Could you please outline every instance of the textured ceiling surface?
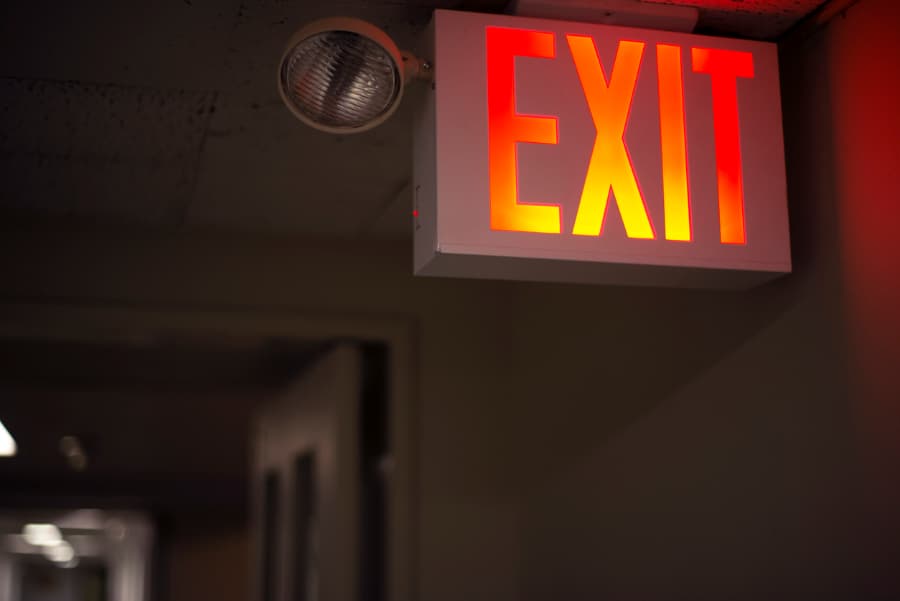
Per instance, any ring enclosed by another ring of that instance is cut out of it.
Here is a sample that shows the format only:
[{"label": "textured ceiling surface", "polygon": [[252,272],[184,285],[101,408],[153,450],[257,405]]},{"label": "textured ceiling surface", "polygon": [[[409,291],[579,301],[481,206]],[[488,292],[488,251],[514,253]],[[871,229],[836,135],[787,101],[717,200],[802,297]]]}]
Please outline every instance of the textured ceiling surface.
[{"label": "textured ceiling surface", "polygon": [[[35,1],[8,3],[0,27],[0,174],[6,185],[0,208],[10,218],[140,224],[151,228],[248,230],[322,236],[407,236],[409,228],[411,145],[411,114],[417,98],[413,88],[396,116],[372,132],[348,137],[327,136],[304,127],[280,104],[274,79],[282,47],[298,25],[323,16],[349,15],[367,19],[385,29],[403,47],[410,47],[436,7],[499,13],[506,0],[441,1],[429,0],[314,1],[308,0],[94,0],[90,2]],[[815,0],[760,1],[756,0],[649,0],[700,7],[700,30],[760,38],[774,38],[821,3]]]},{"label": "textured ceiling surface", "polygon": [[699,30],[759,39],[774,39],[823,4],[823,0],[642,0],[649,3],[689,6],[700,9]]},{"label": "textured ceiling surface", "polygon": [[118,84],[98,84],[86,82],[3,78],[0,82],[0,110],[6,117],[0,139],[0,151],[4,165],[4,185],[7,192],[4,205],[11,208],[43,210],[50,214],[62,211],[83,214],[101,212],[126,218],[137,217],[160,221],[179,216],[191,199],[198,160],[216,95],[210,92],[135,87]]}]

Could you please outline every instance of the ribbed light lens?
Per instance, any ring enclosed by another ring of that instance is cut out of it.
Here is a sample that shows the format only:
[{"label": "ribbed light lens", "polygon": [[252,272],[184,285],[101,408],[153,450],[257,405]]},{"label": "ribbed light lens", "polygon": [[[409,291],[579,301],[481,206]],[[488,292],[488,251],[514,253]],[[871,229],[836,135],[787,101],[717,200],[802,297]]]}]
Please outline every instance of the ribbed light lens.
[{"label": "ribbed light lens", "polygon": [[379,44],[357,33],[346,31],[330,31],[313,35],[299,42],[286,56],[281,70],[281,83],[286,98],[302,114],[315,123],[330,127],[352,129],[362,127],[388,112],[399,96],[402,84],[400,72],[391,55]]}]

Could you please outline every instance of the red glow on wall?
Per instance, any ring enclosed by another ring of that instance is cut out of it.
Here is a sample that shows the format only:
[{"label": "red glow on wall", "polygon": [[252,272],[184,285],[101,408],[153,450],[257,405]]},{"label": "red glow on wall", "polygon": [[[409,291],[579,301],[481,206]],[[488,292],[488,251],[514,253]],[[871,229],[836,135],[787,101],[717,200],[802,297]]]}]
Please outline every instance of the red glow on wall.
[{"label": "red glow on wall", "polygon": [[490,219],[491,229],[513,231],[543,233],[561,233],[560,207],[556,205],[524,204],[518,202],[517,159],[516,144],[520,142],[556,144],[558,139],[556,117],[521,115],[516,112],[514,60],[516,56],[547,58],[555,58],[555,36],[551,33],[493,27],[488,27],[486,31],[487,91],[489,125]]},{"label": "red glow on wall", "polygon": [[744,201],[737,91],[737,78],[754,78],[753,58],[752,53],[717,49],[692,48],[692,60],[694,72],[709,74],[711,78],[717,171],[720,226],[720,239],[723,244],[744,244],[746,240],[744,216]]}]

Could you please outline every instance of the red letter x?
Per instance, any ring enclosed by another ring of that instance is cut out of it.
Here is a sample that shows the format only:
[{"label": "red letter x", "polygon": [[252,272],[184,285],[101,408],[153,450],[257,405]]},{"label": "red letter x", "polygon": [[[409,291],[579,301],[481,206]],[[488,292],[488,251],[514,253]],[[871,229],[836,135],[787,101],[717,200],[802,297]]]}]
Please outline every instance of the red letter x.
[{"label": "red letter x", "polygon": [[595,236],[601,234],[610,191],[614,194],[628,238],[651,239],[655,237],[623,138],[642,57],[644,42],[620,41],[608,84],[593,41],[590,36],[567,35],[567,39],[596,130],[596,137],[573,230],[574,235]]}]

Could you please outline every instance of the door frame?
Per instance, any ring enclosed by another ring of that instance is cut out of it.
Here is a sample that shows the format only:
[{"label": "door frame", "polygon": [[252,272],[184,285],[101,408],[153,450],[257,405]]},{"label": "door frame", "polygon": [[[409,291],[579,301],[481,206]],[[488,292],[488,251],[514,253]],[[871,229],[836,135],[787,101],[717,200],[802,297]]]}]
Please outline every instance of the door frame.
[{"label": "door frame", "polygon": [[127,343],[155,333],[227,335],[264,338],[273,337],[309,340],[347,340],[384,343],[389,352],[388,390],[390,445],[393,460],[387,530],[388,557],[387,594],[390,601],[413,601],[417,598],[418,496],[417,467],[418,433],[417,373],[418,323],[412,315],[379,316],[351,314],[324,314],[319,311],[278,309],[248,306],[207,309],[184,307],[150,307],[113,304],[96,304],[72,305],[3,303],[0,324],[0,337],[68,341]]}]

